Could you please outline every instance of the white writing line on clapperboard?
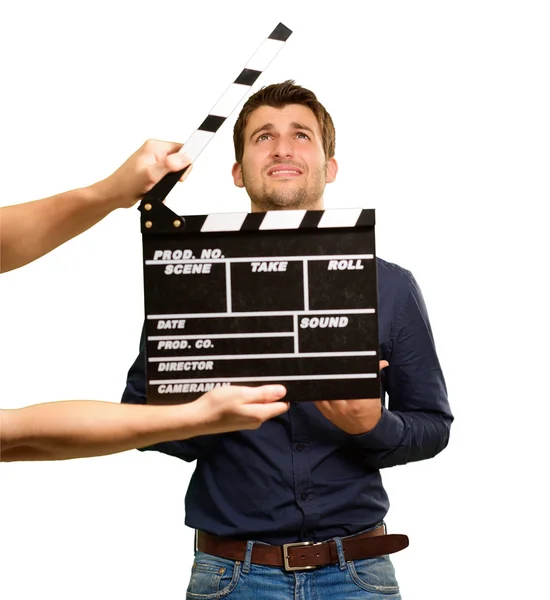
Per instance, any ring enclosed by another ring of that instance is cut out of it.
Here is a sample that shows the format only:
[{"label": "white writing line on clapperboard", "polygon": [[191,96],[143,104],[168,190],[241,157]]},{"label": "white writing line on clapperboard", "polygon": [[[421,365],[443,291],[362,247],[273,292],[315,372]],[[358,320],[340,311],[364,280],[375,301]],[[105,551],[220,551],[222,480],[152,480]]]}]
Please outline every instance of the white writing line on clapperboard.
[{"label": "white writing line on clapperboard", "polygon": [[[211,258],[185,258],[183,254],[181,258],[173,258],[173,254],[171,258],[156,258],[144,261],[146,265],[159,265],[195,263],[224,263],[228,262],[241,263],[282,261],[286,262],[307,261],[328,261],[332,260],[337,262],[344,261],[365,259],[370,261],[374,258],[373,254],[356,254],[352,255],[322,255],[300,256],[283,256],[279,257],[275,256],[261,257],[237,257],[227,258],[223,257]],[[173,251],[155,251],[154,256],[158,253],[169,253]],[[334,266],[331,270],[334,270]]]},{"label": "white writing line on clapperboard", "polygon": [[[204,318],[220,318],[225,317],[229,318],[240,317],[263,316],[281,316],[306,315],[327,315],[331,314],[335,315],[339,314],[343,315],[352,314],[371,314],[375,312],[375,308],[368,308],[366,309],[338,309],[316,310],[261,311],[253,311],[233,312],[229,314],[225,312],[221,313],[195,313],[169,314],[147,315],[147,319],[156,320],[156,319],[169,320],[174,320],[199,317]],[[164,328],[177,328],[184,329],[185,323],[178,326],[169,326]],[[165,327],[159,327],[160,330]]]},{"label": "white writing line on clapperboard", "polygon": [[[376,351],[358,351],[350,352],[342,351],[340,352],[313,352],[301,353],[297,355],[293,353],[252,354],[245,355],[241,354],[237,355],[209,355],[207,359],[214,360],[230,360],[284,358],[340,357],[351,356],[372,356],[376,355]],[[184,356],[180,357],[174,356],[168,357],[153,357],[149,358],[149,362],[191,361],[195,361],[204,360],[205,356]]]},{"label": "white writing line on clapperboard", "polygon": [[[232,382],[237,383],[252,382],[273,381],[274,377],[237,377],[233,378],[191,379],[153,380],[149,382],[152,385],[159,385],[158,392],[163,394],[198,392],[208,391],[216,387],[227,386]],[[377,373],[367,373],[363,374],[346,374],[324,375],[276,376],[277,381],[329,380],[372,379],[376,377]]]}]

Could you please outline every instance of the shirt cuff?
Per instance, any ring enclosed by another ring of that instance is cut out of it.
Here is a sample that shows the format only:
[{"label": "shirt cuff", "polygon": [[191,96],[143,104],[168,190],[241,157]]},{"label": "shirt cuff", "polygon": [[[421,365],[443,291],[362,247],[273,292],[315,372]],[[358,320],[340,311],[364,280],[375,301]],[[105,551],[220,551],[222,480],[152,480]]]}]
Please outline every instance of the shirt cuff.
[{"label": "shirt cuff", "polygon": [[392,450],[400,444],[405,434],[406,424],[400,415],[392,412],[382,406],[382,414],[380,419],[375,427],[367,433],[354,436],[352,436],[353,442],[365,450],[374,451],[383,451]]}]

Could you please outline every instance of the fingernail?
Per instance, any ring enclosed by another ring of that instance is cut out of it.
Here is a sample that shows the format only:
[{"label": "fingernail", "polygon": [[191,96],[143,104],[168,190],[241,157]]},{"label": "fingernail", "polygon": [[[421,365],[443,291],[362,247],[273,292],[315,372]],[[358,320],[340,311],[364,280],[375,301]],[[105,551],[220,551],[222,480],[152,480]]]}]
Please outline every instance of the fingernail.
[{"label": "fingernail", "polygon": [[178,154],[179,154],[179,157],[182,163],[190,163],[192,162],[192,158],[191,157],[188,153],[180,151]]},{"label": "fingernail", "polygon": [[286,389],[284,386],[280,385],[277,385],[273,386],[273,392],[275,396],[279,398],[283,397],[286,393]]}]

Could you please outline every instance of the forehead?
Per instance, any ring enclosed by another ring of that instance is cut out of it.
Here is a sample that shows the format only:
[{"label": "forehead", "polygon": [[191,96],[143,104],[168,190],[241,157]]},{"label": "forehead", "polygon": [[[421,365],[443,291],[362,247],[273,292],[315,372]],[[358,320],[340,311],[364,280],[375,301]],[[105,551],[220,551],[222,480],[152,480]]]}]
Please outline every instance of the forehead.
[{"label": "forehead", "polygon": [[289,128],[292,123],[299,123],[308,127],[314,131],[320,137],[320,128],[317,119],[311,109],[303,105],[295,104],[290,104],[280,108],[276,108],[269,106],[262,106],[256,109],[250,114],[245,130],[245,135],[268,123],[277,129]]}]

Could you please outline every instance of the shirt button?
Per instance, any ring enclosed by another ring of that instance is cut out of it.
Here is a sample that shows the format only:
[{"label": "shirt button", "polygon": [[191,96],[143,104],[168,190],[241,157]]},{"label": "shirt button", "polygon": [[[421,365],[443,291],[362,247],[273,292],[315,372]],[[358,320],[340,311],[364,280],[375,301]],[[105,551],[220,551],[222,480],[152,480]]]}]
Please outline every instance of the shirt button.
[{"label": "shirt button", "polygon": [[305,449],[306,445],[304,444],[299,444],[296,446],[296,450],[299,452],[303,451]]},{"label": "shirt button", "polygon": [[308,494],[306,493],[302,493],[301,495],[301,499],[305,501],[306,500],[308,499]]}]

